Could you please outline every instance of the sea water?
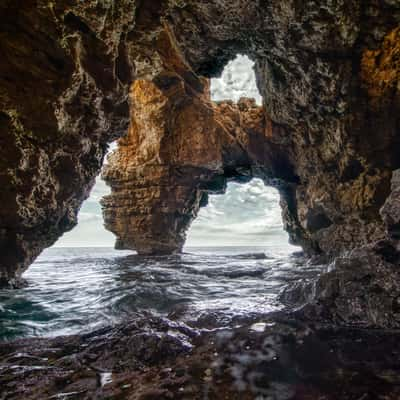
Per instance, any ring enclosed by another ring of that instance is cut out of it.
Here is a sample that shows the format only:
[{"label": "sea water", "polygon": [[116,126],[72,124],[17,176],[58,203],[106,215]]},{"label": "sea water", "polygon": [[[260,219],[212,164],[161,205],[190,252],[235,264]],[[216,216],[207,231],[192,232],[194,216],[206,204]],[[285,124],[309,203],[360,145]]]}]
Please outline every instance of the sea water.
[{"label": "sea water", "polygon": [[8,340],[29,336],[53,336],[85,332],[105,325],[119,322],[136,312],[149,312],[160,315],[172,315],[191,320],[205,320],[211,315],[221,323],[228,324],[238,317],[257,313],[262,314],[281,309],[284,305],[279,301],[279,294],[288,284],[319,274],[318,267],[308,265],[302,256],[292,251],[293,247],[284,244],[268,247],[251,247],[187,248],[183,254],[170,256],[143,257],[129,251],[117,251],[111,248],[52,248],[45,250],[24,275],[28,285],[24,288],[15,290],[0,290],[0,340]]}]

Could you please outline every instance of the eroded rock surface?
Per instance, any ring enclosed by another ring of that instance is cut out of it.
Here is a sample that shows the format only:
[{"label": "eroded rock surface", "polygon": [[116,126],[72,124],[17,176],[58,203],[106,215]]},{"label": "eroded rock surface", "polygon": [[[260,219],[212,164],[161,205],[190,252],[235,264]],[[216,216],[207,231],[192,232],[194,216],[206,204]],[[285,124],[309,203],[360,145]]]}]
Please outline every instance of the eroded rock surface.
[{"label": "eroded rock surface", "polygon": [[399,170],[395,170],[391,182],[391,192],[380,212],[382,216],[386,233],[386,238],[371,244],[357,248],[338,257],[334,261],[329,267],[327,273],[323,274],[315,283],[309,284],[299,290],[303,292],[303,303],[307,303],[302,310],[308,318],[329,321],[335,323],[361,327],[400,328],[400,245],[398,233],[399,213]]},{"label": "eroded rock surface", "polygon": [[[0,284],[17,285],[21,274],[40,252],[76,224],[76,214],[99,173],[108,142],[127,133],[103,174],[114,191],[104,202],[106,226],[116,234],[119,248],[135,248],[144,253],[180,251],[184,242],[185,231],[209,193],[223,192],[227,179],[247,180],[256,175],[280,190],[284,222],[293,243],[300,243],[309,254],[321,254],[333,259],[330,271],[301,289],[299,307],[294,315],[266,317],[262,330],[246,323],[231,329],[200,332],[183,324],[149,316],[82,336],[27,340],[0,346],[0,396],[6,398],[194,398],[252,399],[257,395],[282,399],[399,399],[399,332],[359,329],[366,327],[400,328],[399,184],[400,148],[399,44],[400,4],[393,0],[284,1],[240,0],[179,1],[89,0],[84,1],[2,0],[0,7],[0,184]],[[265,104],[260,108],[250,101],[211,103],[206,79],[218,74],[237,53],[246,54],[255,61],[256,79]],[[332,327],[332,323],[353,328]]]},{"label": "eroded rock surface", "polygon": [[105,328],[87,335],[63,337],[52,339],[31,339],[2,345],[0,352],[0,397],[10,399],[40,399],[44,398],[83,399],[225,399],[251,400],[258,398],[270,398],[284,400],[338,399],[397,400],[400,395],[398,358],[400,354],[399,333],[356,329],[334,329],[322,324],[308,324],[293,320],[290,316],[281,315],[259,321],[248,321],[230,329],[203,330],[191,328],[181,323],[148,315],[137,315],[135,319],[111,328]]},{"label": "eroded rock surface", "polygon": [[[102,176],[111,187],[113,193],[102,200],[106,227],[117,235],[117,248],[135,249],[142,254],[154,253],[159,254],[176,252],[181,250],[185,240],[185,233],[190,223],[196,216],[200,207],[206,204],[208,193],[224,193],[227,179],[247,180],[256,175],[266,180],[274,178],[277,184],[280,176],[285,175],[289,169],[285,164],[287,157],[282,147],[275,144],[269,138],[277,129],[266,116],[263,108],[258,106],[250,99],[241,99],[237,105],[231,102],[212,103],[210,99],[208,80],[197,76],[183,61],[180,54],[175,50],[173,40],[166,30],[163,51],[166,55],[163,61],[164,71],[153,80],[136,80],[131,89],[131,120],[128,135],[119,141],[119,148],[111,155]],[[285,176],[287,182],[296,177]]]},{"label": "eroded rock surface", "polygon": [[[313,5],[269,4],[219,1],[199,3],[187,1],[169,10],[164,32],[158,37],[157,62],[151,73],[143,73],[132,89],[131,128],[104,174],[114,193],[104,201],[106,226],[117,235],[117,247],[137,249],[141,253],[179,251],[184,241],[184,232],[209,193],[223,190],[226,180],[260,177],[268,184],[276,185],[281,193],[284,224],[293,243],[301,244],[307,252],[335,256],[347,251],[385,238],[385,228],[379,211],[389,193],[392,171],[399,166],[398,150],[399,102],[398,28],[399,8],[393,3],[361,5],[357,2]],[[247,54],[255,61],[258,84],[265,106],[249,114],[261,113],[256,119],[247,120],[241,105],[211,104],[202,75],[211,76],[239,51]],[[215,177],[220,185],[215,189]]]},{"label": "eroded rock surface", "polygon": [[[255,175],[280,189],[284,222],[293,243],[300,243],[308,253],[366,260],[362,252],[368,252],[368,265],[337,261],[336,271],[361,271],[344,277],[334,295],[340,321],[356,320],[366,308],[369,321],[385,325],[384,319],[396,314],[399,209],[396,170],[400,169],[399,39],[400,5],[392,0],[295,2],[231,0],[187,1],[37,1],[3,1],[0,7],[1,27],[0,43],[3,59],[0,68],[1,195],[0,228],[0,281],[7,284],[16,284],[21,274],[40,252],[76,224],[76,216],[99,171],[109,141],[126,133],[104,174],[114,192],[104,201],[106,226],[116,234],[119,248],[136,248],[142,253],[179,251],[183,245],[185,231],[209,193],[222,192],[228,179],[248,180]],[[265,103],[261,108],[248,101],[214,104],[209,99],[207,79],[218,74],[226,63],[240,51],[254,60],[258,86]],[[360,311],[346,305],[348,280],[358,288]],[[393,300],[387,314],[376,306],[384,296]],[[373,304],[367,301],[376,286],[385,288]],[[321,301],[330,309],[332,303],[321,288]],[[366,285],[360,280],[370,269],[373,273]],[[363,301],[361,287],[369,288]]]},{"label": "eroded rock surface", "polygon": [[[228,179],[247,179],[260,176],[266,184],[277,186],[280,192],[284,223],[293,243],[301,244],[308,253],[328,256],[325,260],[337,258],[331,265],[331,272],[323,276],[315,285],[311,301],[314,317],[357,326],[399,327],[398,305],[399,195],[398,189],[400,104],[399,89],[399,6],[389,2],[380,4],[351,2],[294,5],[275,2],[262,6],[257,2],[216,2],[196,3],[190,1],[172,9],[157,42],[157,68],[134,83],[131,93],[131,124],[128,136],[120,141],[119,149],[113,154],[104,175],[112,189],[112,194],[104,200],[106,226],[117,235],[117,247],[137,249],[140,253],[168,253],[181,250],[185,237],[185,231],[210,193],[223,191]],[[264,107],[257,107],[243,99],[239,104],[210,102],[207,84],[202,76],[213,76],[239,51],[253,58],[259,88],[264,100]]]},{"label": "eroded rock surface", "polygon": [[16,285],[21,274],[43,249],[53,244],[59,236],[76,225],[79,207],[88,194],[101,167],[108,142],[126,131],[129,122],[128,103],[128,89],[133,76],[133,63],[128,54],[129,42],[126,37],[135,25],[136,1],[105,2],[91,1],[84,2],[18,1],[6,1],[0,4],[0,44],[2,59],[0,70],[0,181],[2,188],[0,199],[2,205],[0,213],[0,282]]}]

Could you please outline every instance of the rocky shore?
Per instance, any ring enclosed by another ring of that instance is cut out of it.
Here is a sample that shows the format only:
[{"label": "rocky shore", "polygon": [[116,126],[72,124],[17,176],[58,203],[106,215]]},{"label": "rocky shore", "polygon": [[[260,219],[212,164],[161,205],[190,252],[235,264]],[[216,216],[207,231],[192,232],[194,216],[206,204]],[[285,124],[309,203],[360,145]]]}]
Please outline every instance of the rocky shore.
[{"label": "rocky shore", "polygon": [[394,400],[400,397],[400,331],[386,330],[369,330],[353,328],[338,328],[326,323],[312,323],[295,314],[275,314],[252,320],[243,320],[230,327],[204,328],[146,314],[137,315],[130,321],[80,336],[59,337],[52,339],[24,339],[11,343],[2,343],[0,350],[0,399],[139,399],[143,400],[174,399],[210,399],[351,400]]},{"label": "rocky shore", "polygon": [[[0,205],[0,286],[18,287],[22,274],[43,250],[76,225],[78,212],[100,172],[110,141],[121,139],[104,174],[113,191],[103,202],[106,226],[117,235],[116,247],[135,249],[144,254],[168,254],[181,251],[187,227],[207,200],[208,193],[224,192],[227,180],[245,181],[257,176],[280,191],[283,222],[292,242],[301,245],[308,257],[322,257],[330,267],[318,280],[285,295],[300,304],[295,314],[267,316],[265,321],[238,322],[237,326],[208,330],[148,315],[134,317],[132,321],[85,335],[45,339],[26,339],[0,346],[0,398],[5,399],[124,399],[287,399],[352,400],[399,399],[400,257],[400,2],[393,0],[282,1],[244,0],[114,0],[3,0],[0,5]],[[252,58],[263,107],[249,101],[215,104],[209,100],[208,81],[239,53]]]}]

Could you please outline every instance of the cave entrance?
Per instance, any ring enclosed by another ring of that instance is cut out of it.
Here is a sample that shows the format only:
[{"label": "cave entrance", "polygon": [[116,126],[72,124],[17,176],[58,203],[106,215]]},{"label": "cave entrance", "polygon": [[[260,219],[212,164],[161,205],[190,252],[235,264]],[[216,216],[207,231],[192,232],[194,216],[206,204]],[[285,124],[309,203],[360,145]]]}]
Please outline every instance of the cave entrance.
[{"label": "cave entrance", "polygon": [[282,252],[291,252],[295,248],[288,243],[288,234],[284,232],[279,201],[280,194],[277,189],[265,186],[261,179],[254,178],[248,183],[229,182],[225,195],[210,195],[208,205],[200,209],[198,216],[189,229],[186,244],[186,248],[222,247],[226,248],[233,247],[240,249],[240,247],[257,247],[270,248]]},{"label": "cave entrance", "polygon": [[[96,182],[91,191],[88,199],[84,201],[78,215],[78,223],[71,231],[67,232],[61,237],[58,240],[53,247],[114,247],[115,237],[112,233],[105,229],[100,202],[102,197],[110,193],[110,189],[101,177],[101,173],[96,177]],[[110,143],[108,152],[104,159],[104,166],[107,162],[107,155],[117,147],[117,141]]]},{"label": "cave entrance", "polygon": [[[248,183],[228,182],[226,193],[222,195],[210,195],[208,205],[200,209],[198,216],[191,226],[187,235],[186,248],[223,247],[232,247],[236,248],[254,246],[269,247],[287,252],[291,252],[296,247],[289,245],[288,234],[284,231],[279,200],[280,196],[277,189],[266,186],[261,179],[254,178]],[[254,62],[244,55],[239,54],[236,58],[227,64],[224,69],[221,77],[211,79],[210,92],[213,101],[231,100],[237,102],[241,97],[254,98],[257,104],[262,105],[262,98],[257,87],[254,69]]]},{"label": "cave entrance", "polygon": [[[288,246],[288,235],[283,229],[278,191],[271,187],[266,187],[261,179],[254,179],[245,184],[241,183],[229,182],[225,196],[211,195],[208,206],[201,209],[199,215],[190,228],[186,247],[229,246]],[[115,236],[104,228],[104,224],[100,199],[110,193],[110,189],[99,175],[89,197],[83,204],[79,213],[77,227],[66,233],[56,242],[55,247],[114,247]],[[213,101],[232,100],[236,102],[242,97],[254,98],[257,104],[262,104],[262,99],[257,87],[255,75],[253,68],[254,64],[247,56],[238,55],[235,59],[228,63],[220,77],[211,79],[211,97]],[[110,145],[109,152],[116,148],[116,141]]]}]

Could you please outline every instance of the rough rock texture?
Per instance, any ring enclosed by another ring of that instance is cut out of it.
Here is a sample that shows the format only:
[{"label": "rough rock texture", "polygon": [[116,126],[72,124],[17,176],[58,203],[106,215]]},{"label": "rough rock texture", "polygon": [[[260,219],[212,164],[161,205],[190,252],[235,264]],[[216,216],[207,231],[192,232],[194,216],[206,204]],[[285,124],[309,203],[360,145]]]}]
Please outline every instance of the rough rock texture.
[{"label": "rough rock texture", "polygon": [[344,253],[327,266],[325,272],[316,280],[307,281],[302,280],[287,288],[281,293],[281,301],[287,304],[297,303],[299,314],[309,320],[329,322],[338,325],[396,329],[400,328],[400,245],[398,233],[399,213],[399,170],[395,170],[393,174],[390,194],[380,212],[382,216],[386,230],[386,238],[371,244],[359,247]]},{"label": "rough rock texture", "polygon": [[108,142],[126,131],[129,119],[128,106],[128,91],[133,75],[128,49],[127,35],[134,27],[136,6],[135,1],[102,2],[94,1],[77,2],[25,1],[4,0],[0,6],[0,46],[2,58],[0,70],[0,182],[2,189],[0,196],[0,283],[16,284],[20,275],[43,249],[53,244],[60,235],[75,226],[77,213],[82,202],[87,196],[101,167]]},{"label": "rough rock texture", "polygon": [[[400,6],[392,2],[371,3],[347,2],[298,4],[214,1],[198,3],[188,1],[171,10],[161,37],[155,50],[158,62],[151,75],[140,75],[131,92],[131,126],[128,137],[122,140],[104,174],[112,189],[112,195],[104,200],[106,226],[118,236],[117,247],[137,249],[141,253],[159,253],[179,251],[184,243],[185,231],[209,192],[223,191],[227,179],[248,179],[255,176],[263,178],[266,184],[278,186],[281,194],[284,223],[293,243],[301,244],[309,254],[321,254],[332,258],[340,256],[331,266],[332,271],[322,277],[315,285],[311,300],[314,317],[357,326],[399,326],[398,250],[400,211],[398,181],[399,156],[400,96],[399,34]],[[237,104],[211,104],[202,76],[215,75],[239,50],[255,60],[258,84],[265,106],[250,112],[258,118],[248,118],[243,107],[248,101]]]},{"label": "rough rock texture", "polygon": [[[382,216],[388,237],[369,245],[363,246],[336,258],[329,268],[329,272],[322,275],[309,292],[308,304],[303,309],[308,318],[328,320],[336,324],[343,324],[362,327],[400,328],[400,270],[399,213],[399,197],[400,191],[399,170],[395,170],[393,174],[390,194],[380,212]],[[307,293],[307,289],[302,291]]]},{"label": "rough rock texture", "polygon": [[[258,176],[268,184],[276,184],[281,192],[284,222],[293,243],[301,244],[309,253],[321,253],[334,256],[353,248],[383,239],[386,234],[379,211],[389,193],[392,170],[399,168],[399,90],[398,36],[399,8],[391,3],[361,5],[357,2],[291,4],[287,3],[232,2],[216,1],[198,3],[187,1],[170,10],[167,29],[169,40],[158,40],[157,67],[139,83],[135,83],[132,92],[131,127],[128,139],[123,140],[117,155],[113,156],[104,176],[114,193],[104,201],[106,226],[118,236],[117,247],[134,248],[143,253],[177,251],[182,247],[185,229],[194,217],[205,196],[200,193],[214,191],[213,176],[218,175],[222,189],[226,179]],[[199,75],[214,75],[239,51],[248,54],[256,63],[256,74],[265,105],[265,118],[250,139],[244,139],[249,130],[244,125],[241,109],[227,115],[223,105],[212,104],[215,116],[211,118],[209,100]],[[227,135],[220,133],[217,141],[213,118],[227,130],[244,130],[238,137],[242,152],[225,144]],[[254,140],[262,151],[255,154],[241,142]],[[134,171],[123,160],[129,157],[135,165]],[[230,122],[240,121],[237,128]]]},{"label": "rough rock texture", "polygon": [[241,99],[237,105],[231,102],[211,103],[207,79],[199,78],[185,65],[166,31],[162,50],[166,57],[162,59],[165,70],[152,81],[136,80],[131,89],[131,120],[128,135],[119,141],[119,148],[111,155],[102,176],[111,187],[113,193],[102,200],[106,227],[117,235],[117,248],[135,249],[140,253],[169,253],[181,250],[185,240],[185,232],[201,206],[207,204],[207,193],[222,193],[225,189],[227,179],[247,180],[254,176],[259,176],[267,182],[274,176],[274,184],[278,184],[278,177],[284,177],[288,185],[296,178],[285,175],[289,169],[285,164],[287,158],[282,148],[268,140],[277,130],[266,116],[262,107],[258,107],[252,99]]},{"label": "rough rock texture", "polygon": [[190,4],[172,15],[176,37],[187,59],[194,62],[199,73],[211,74],[239,49],[249,55],[256,63],[256,75],[267,113],[274,123],[285,127],[286,135],[270,138],[284,144],[295,175],[299,177],[299,183],[289,196],[292,205],[286,227],[297,236],[305,237],[309,249],[335,255],[344,250],[382,238],[385,232],[378,212],[389,192],[391,170],[398,168],[399,83],[398,40],[399,6],[392,2],[368,3],[355,1],[290,3],[274,2],[269,3],[234,1],[220,1]]},{"label": "rough rock texture", "polygon": [[[107,226],[117,234],[119,247],[134,247],[143,252],[171,252],[182,248],[185,229],[205,201],[207,193],[223,190],[226,179],[246,179],[259,175],[268,184],[276,184],[281,191],[284,222],[293,242],[300,243],[310,253],[321,253],[333,257],[359,247],[373,252],[368,265],[356,268],[373,269],[383,286],[395,276],[380,274],[398,266],[398,189],[391,190],[392,172],[400,168],[399,147],[400,135],[399,66],[400,4],[395,0],[281,1],[246,0],[170,1],[84,1],[5,0],[0,7],[0,45],[2,56],[0,71],[1,208],[0,215],[0,281],[13,284],[37,254],[75,224],[77,211],[87,195],[100,168],[107,142],[129,130],[105,175],[114,193],[104,201]],[[205,77],[215,76],[240,51],[255,60],[258,85],[264,100],[263,110],[246,101],[238,104],[210,104]],[[337,296],[347,296],[342,284]],[[349,276],[350,280],[360,289],[363,285]],[[380,245],[386,255],[376,253]],[[386,293],[393,291],[397,288],[389,285]],[[132,103],[129,112],[129,89]]]},{"label": "rough rock texture", "polygon": [[140,400],[183,399],[225,399],[250,400],[256,399],[305,400],[323,399],[328,400],[397,400],[400,395],[400,383],[398,358],[400,354],[399,333],[356,329],[334,329],[320,324],[314,325],[299,322],[282,315],[262,322],[249,321],[233,328],[200,331],[170,320],[145,315],[111,328],[105,328],[87,335],[63,337],[52,339],[28,339],[2,345],[0,351],[0,397],[5,399],[123,399]]}]

